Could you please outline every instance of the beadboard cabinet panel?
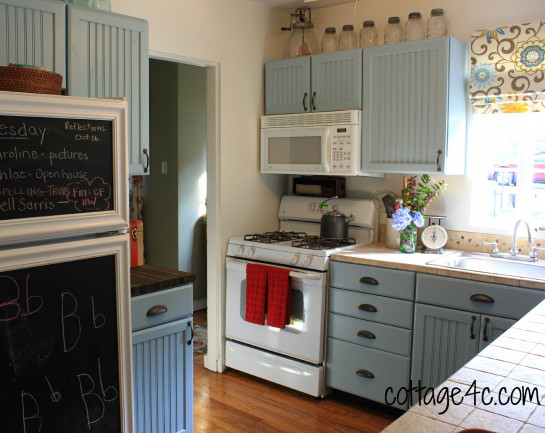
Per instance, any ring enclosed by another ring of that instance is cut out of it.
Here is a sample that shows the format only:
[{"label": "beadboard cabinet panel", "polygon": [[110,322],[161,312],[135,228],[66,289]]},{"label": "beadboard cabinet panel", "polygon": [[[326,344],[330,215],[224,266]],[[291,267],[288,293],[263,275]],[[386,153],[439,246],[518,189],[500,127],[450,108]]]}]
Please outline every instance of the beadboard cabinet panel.
[{"label": "beadboard cabinet panel", "polygon": [[303,113],[311,111],[311,61],[310,57],[298,57],[300,58],[289,59],[267,62],[265,65],[265,110],[267,115],[276,114],[280,114]]},{"label": "beadboard cabinet panel", "polygon": [[462,367],[478,353],[479,347],[480,315],[461,311],[426,305],[416,304],[415,309],[413,343],[412,368],[411,379],[415,384],[421,379],[421,385],[427,387],[436,387]]},{"label": "beadboard cabinet panel", "polygon": [[175,433],[190,432],[192,428],[193,406],[193,352],[191,322],[191,317],[142,330],[133,333],[133,396],[135,418],[134,423],[136,433]]},{"label": "beadboard cabinet panel", "polygon": [[148,23],[140,19],[91,9],[74,5],[68,5],[68,91],[69,95],[100,98],[117,97],[126,97],[128,106],[129,171],[131,175],[149,174],[149,75],[148,52]]},{"label": "beadboard cabinet panel", "polygon": [[463,174],[465,169],[466,107],[465,77],[467,47],[450,36],[419,41],[365,48],[363,52],[363,89],[362,164],[363,170],[385,172]]},{"label": "beadboard cabinet panel", "polygon": [[[66,57],[65,53],[66,39],[66,24],[65,3],[54,0],[0,0],[0,66],[6,66],[11,63],[16,64],[24,64],[38,66],[58,73],[66,78]],[[63,81],[63,88],[67,82]]]},{"label": "beadboard cabinet panel", "polygon": [[324,111],[357,110],[361,109],[362,87],[362,50],[356,49],[318,55],[311,57],[311,81],[312,85],[311,106],[312,111],[316,111],[320,112]]}]

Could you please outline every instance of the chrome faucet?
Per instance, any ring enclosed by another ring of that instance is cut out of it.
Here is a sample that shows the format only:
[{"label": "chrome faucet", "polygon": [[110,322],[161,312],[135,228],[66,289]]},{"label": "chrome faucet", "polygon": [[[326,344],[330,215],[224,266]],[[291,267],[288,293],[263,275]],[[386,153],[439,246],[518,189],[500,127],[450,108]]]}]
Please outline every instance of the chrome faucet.
[{"label": "chrome faucet", "polygon": [[510,254],[514,257],[518,255],[517,242],[517,233],[518,227],[521,222],[525,224],[527,229],[528,239],[528,245],[531,246],[533,242],[531,231],[529,224],[524,220],[518,220],[515,224],[513,234],[513,242],[512,246],[510,250]]}]

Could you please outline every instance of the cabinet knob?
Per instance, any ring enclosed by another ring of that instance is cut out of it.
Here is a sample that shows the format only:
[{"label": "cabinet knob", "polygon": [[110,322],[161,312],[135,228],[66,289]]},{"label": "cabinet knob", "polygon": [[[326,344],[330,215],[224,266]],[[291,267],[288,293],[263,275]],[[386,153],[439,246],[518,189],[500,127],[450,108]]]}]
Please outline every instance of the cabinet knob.
[{"label": "cabinet knob", "polygon": [[481,294],[475,294],[470,297],[470,301],[485,303],[493,304],[494,303],[494,299],[491,297],[487,295]]},{"label": "cabinet knob", "polygon": [[372,332],[364,330],[360,330],[357,334],[359,338],[360,337],[368,339],[376,339],[376,336]]},{"label": "cabinet knob", "polygon": [[143,152],[146,157],[146,164],[143,170],[145,174],[146,173],[149,171],[150,159],[150,158],[149,154],[148,149],[143,149]]},{"label": "cabinet knob", "polygon": [[368,304],[361,304],[357,307],[360,311],[371,312],[377,312],[377,308],[372,305]]},{"label": "cabinet knob", "polygon": [[361,370],[357,370],[356,375],[357,375],[364,378],[371,379],[375,378],[374,374],[373,373],[369,371],[364,369],[359,369]]},{"label": "cabinet knob", "polygon": [[374,285],[378,285],[379,284],[377,280],[371,277],[363,277],[358,281],[363,284]]},{"label": "cabinet knob", "polygon": [[164,305],[156,305],[152,307],[147,311],[146,316],[151,317],[163,314],[167,312],[168,310],[166,306]]}]

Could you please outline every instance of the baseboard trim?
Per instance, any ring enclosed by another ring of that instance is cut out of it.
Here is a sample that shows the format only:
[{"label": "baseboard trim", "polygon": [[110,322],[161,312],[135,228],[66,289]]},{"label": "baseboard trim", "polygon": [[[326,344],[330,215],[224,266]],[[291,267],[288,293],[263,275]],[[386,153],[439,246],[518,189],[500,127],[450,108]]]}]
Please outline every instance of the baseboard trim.
[{"label": "baseboard trim", "polygon": [[207,298],[203,299],[194,300],[193,307],[193,311],[197,311],[202,310],[207,308]]}]

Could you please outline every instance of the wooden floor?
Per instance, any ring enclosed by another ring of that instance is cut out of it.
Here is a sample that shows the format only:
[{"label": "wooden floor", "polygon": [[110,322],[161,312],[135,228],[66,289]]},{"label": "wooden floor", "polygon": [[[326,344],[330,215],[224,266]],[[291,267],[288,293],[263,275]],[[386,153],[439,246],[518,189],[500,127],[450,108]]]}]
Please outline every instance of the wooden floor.
[{"label": "wooden floor", "polygon": [[[203,367],[203,355],[194,358],[194,433],[228,432],[239,433],[327,433],[331,432],[346,433],[372,433],[379,432],[388,425],[397,417],[398,413],[386,410],[381,406],[337,391],[325,399],[318,399],[231,369],[222,374],[214,373]],[[202,323],[207,319],[195,314],[195,324]]]}]

